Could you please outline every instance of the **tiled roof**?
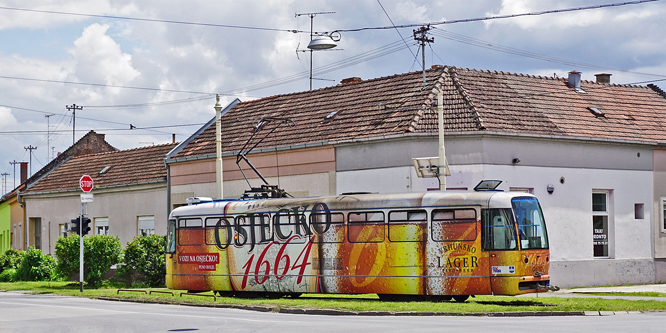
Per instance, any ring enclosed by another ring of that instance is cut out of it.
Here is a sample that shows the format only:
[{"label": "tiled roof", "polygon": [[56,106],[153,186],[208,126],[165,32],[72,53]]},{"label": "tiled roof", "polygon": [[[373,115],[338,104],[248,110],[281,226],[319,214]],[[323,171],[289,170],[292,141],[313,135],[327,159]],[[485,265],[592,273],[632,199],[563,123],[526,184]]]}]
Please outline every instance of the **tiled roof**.
[{"label": "tiled roof", "polygon": [[[94,189],[115,186],[128,185],[166,181],[166,169],[164,163],[164,158],[169,151],[174,148],[177,144],[164,144],[119,151],[79,156],[72,158],[46,177],[41,180],[28,189],[25,193],[55,192],[64,191],[79,190],[79,181],[82,175],[86,174],[92,177],[94,181]],[[107,166],[111,166],[104,174],[99,173]]]},{"label": "tiled roof", "polygon": [[[435,102],[437,90],[442,86],[444,94],[445,132],[470,132],[481,131],[626,140],[649,142],[666,142],[666,99],[648,87],[610,84],[582,81],[582,88],[586,93],[575,92],[567,83],[567,79],[449,67],[428,69],[425,90],[422,84],[422,73],[418,72],[396,75],[309,91],[276,96],[240,103],[230,110],[222,119],[222,144],[224,152],[237,152],[252,134],[253,120],[264,117],[276,117],[289,118],[295,122],[295,126],[284,126],[267,138],[258,148],[265,148],[386,136],[407,133],[436,133],[437,127]],[[215,151],[215,129],[213,124],[171,158],[177,159],[196,156],[213,155]],[[605,117],[595,117],[588,107],[596,107],[604,113]],[[325,118],[336,112],[330,120]]]}]

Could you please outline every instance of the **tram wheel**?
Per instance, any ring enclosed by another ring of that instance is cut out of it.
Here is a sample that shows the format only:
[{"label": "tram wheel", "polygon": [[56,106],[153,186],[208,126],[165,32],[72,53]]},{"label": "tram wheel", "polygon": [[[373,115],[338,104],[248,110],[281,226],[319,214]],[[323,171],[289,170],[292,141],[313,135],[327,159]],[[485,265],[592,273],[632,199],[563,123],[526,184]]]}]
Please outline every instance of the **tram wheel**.
[{"label": "tram wheel", "polygon": [[461,303],[466,301],[469,297],[469,295],[457,295],[452,297],[457,302]]}]

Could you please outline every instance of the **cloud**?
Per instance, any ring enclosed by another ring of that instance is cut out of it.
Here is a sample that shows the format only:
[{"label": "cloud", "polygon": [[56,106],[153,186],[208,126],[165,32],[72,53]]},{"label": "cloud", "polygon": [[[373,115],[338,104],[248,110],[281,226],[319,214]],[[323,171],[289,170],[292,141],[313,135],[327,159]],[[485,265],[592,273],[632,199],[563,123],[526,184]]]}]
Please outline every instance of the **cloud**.
[{"label": "cloud", "polygon": [[16,125],[18,122],[17,120],[12,113],[11,109],[6,107],[0,107],[0,128],[7,129],[14,129]]}]

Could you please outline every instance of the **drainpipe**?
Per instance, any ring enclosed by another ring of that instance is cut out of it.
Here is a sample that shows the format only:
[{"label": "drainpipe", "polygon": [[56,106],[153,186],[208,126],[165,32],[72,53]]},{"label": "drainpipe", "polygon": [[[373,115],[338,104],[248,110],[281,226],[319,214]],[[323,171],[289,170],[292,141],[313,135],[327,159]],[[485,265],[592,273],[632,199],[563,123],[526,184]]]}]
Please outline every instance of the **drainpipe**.
[{"label": "drainpipe", "polygon": [[[20,191],[17,191],[17,202],[24,208],[23,211],[23,218],[25,225],[25,231],[24,235],[25,239],[25,246],[23,250],[27,250],[28,249],[29,239],[29,224],[27,220],[26,221],[27,211],[26,213],[27,209],[25,202],[21,200],[21,196]],[[23,240],[18,240],[21,241]]]}]

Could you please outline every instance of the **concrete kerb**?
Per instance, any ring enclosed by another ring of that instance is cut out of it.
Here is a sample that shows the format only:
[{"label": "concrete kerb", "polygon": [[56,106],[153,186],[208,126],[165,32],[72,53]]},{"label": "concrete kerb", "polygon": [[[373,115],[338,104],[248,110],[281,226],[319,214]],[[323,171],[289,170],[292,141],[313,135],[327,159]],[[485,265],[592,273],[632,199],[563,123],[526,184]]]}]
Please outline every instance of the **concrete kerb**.
[{"label": "concrete kerb", "polygon": [[471,313],[443,312],[392,311],[354,311],[348,310],[326,309],[285,308],[265,306],[251,306],[232,304],[198,304],[186,302],[180,302],[176,303],[157,300],[134,300],[111,297],[99,297],[96,299],[111,301],[142,303],[148,303],[178,305],[201,307],[226,308],[262,312],[271,312],[289,314],[324,315],[329,316],[474,316],[479,317],[483,316],[490,317],[558,316],[570,316],[599,315],[599,311],[527,311],[505,312]]}]

